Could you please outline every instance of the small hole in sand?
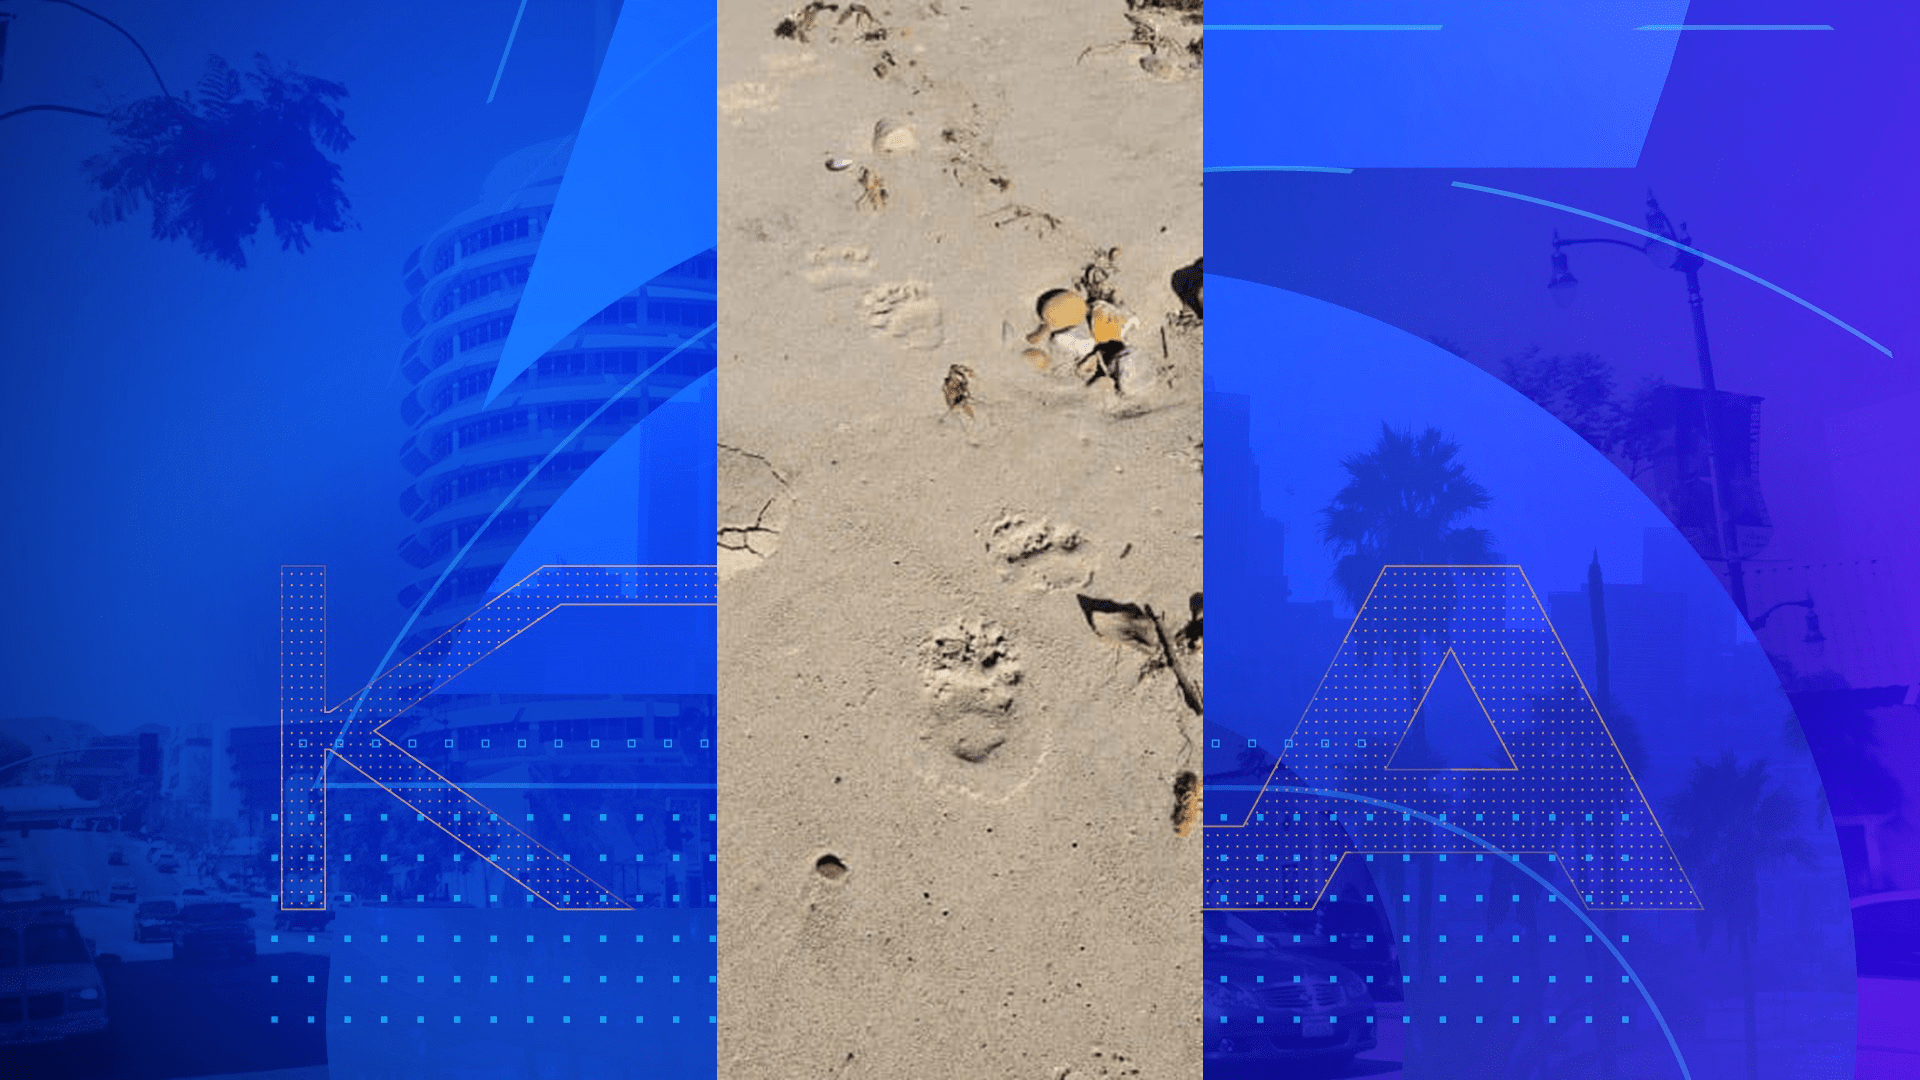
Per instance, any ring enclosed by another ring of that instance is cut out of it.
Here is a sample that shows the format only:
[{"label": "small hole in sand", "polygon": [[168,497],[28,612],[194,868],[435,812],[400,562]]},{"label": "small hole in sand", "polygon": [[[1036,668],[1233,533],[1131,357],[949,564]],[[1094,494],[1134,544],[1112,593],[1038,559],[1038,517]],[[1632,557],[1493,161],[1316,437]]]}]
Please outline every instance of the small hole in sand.
[{"label": "small hole in sand", "polygon": [[815,864],[816,872],[830,880],[837,880],[845,876],[848,872],[848,868],[844,861],[831,853],[820,857]]}]

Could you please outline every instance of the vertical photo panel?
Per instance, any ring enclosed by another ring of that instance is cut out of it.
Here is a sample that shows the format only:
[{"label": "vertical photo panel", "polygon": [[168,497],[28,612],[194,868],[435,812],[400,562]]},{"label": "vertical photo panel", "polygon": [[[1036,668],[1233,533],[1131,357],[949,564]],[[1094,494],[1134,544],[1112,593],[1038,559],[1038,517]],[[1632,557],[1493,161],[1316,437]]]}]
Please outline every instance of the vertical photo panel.
[{"label": "vertical photo panel", "polygon": [[718,495],[720,818],[720,1075],[1197,1076],[1202,668],[1201,41],[1199,4],[1087,0],[1055,5],[835,4],[721,0],[719,20],[720,312]]}]

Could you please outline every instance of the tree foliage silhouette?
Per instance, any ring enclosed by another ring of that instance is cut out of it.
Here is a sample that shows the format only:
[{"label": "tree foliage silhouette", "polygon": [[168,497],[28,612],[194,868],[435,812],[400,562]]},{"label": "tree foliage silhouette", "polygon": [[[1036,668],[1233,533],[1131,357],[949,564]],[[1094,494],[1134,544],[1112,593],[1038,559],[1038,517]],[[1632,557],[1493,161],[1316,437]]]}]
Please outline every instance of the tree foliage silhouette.
[{"label": "tree foliage silhouette", "polygon": [[270,218],[281,248],[304,252],[310,245],[309,231],[340,232],[352,226],[340,168],[327,154],[343,152],[353,139],[337,103],[348,95],[341,84],[300,73],[256,53],[254,70],[242,73],[214,55],[193,92],[175,98],[164,94],[139,99],[107,115],[115,146],[83,163],[91,181],[106,196],[91,216],[103,224],[123,221],[144,205],[151,208],[152,235],[161,240],[185,238],[199,254],[240,269],[248,264],[243,244],[252,242],[265,218]]},{"label": "tree foliage silhouette", "polygon": [[1433,427],[1416,434],[1384,423],[1374,448],[1341,461],[1349,479],[1322,511],[1321,538],[1336,554],[1335,582],[1357,611],[1383,566],[1391,564],[1485,564],[1497,560],[1490,532],[1463,524],[1472,515],[1486,508],[1492,499],[1485,487],[1470,477],[1456,458],[1459,446]]},{"label": "tree foliage silhouette", "polygon": [[1758,1077],[1758,1018],[1754,958],[1760,927],[1760,898],[1763,873],[1792,861],[1811,866],[1814,850],[1800,833],[1800,809],[1793,795],[1776,784],[1764,758],[1742,764],[1729,752],[1714,761],[1696,760],[1683,791],[1676,797],[1668,814],[1670,839],[1700,897],[1699,936],[1703,946],[1717,934],[1725,937],[1738,959],[1744,1010],[1747,1075]]},{"label": "tree foliage silhouette", "polygon": [[1512,387],[1548,411],[1615,463],[1629,478],[1638,480],[1652,467],[1668,425],[1659,413],[1656,396],[1663,382],[1648,378],[1629,391],[1619,391],[1613,367],[1595,354],[1585,353],[1543,355],[1536,345],[1504,359],[1495,374]]}]

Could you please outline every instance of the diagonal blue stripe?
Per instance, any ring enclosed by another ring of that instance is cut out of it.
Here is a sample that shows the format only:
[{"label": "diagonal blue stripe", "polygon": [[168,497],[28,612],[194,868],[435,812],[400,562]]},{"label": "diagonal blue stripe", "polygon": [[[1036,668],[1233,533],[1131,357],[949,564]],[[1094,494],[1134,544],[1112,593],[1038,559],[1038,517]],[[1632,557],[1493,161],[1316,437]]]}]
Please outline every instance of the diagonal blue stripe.
[{"label": "diagonal blue stripe", "polygon": [[499,85],[527,5],[528,0],[521,0],[486,100],[489,104],[493,101]]}]

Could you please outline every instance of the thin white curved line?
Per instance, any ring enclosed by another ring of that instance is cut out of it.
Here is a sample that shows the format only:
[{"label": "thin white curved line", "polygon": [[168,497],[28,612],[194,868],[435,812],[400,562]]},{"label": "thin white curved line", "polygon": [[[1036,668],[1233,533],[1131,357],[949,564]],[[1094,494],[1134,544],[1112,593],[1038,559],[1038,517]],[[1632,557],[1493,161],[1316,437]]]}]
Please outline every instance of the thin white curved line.
[{"label": "thin white curved line", "polygon": [[[484,535],[496,518],[509,507],[552,460],[615,402],[623,398],[663,365],[717,328],[717,321],[689,337],[654,364],[638,375],[617,393],[612,395],[570,432],[513,488],[464,545],[449,561],[434,584],[424,593],[410,616],[389,646],[368,682],[355,696],[353,705],[337,736],[343,739],[356,718],[365,699],[389,664],[396,649],[413,627],[438,589]],[[316,781],[316,788],[324,783],[324,770]]]},{"label": "thin white curved line", "polygon": [[1617,227],[1652,240],[1667,244],[1748,279],[1800,305],[1850,333],[1888,357],[1894,356],[1889,348],[1846,322],[1799,296],[1763,278],[1694,247],[1636,226],[1568,205],[1520,193],[1453,180],[1452,187],[1501,196],[1558,210]]},{"label": "thin white curved line", "polygon": [[[1551,896],[1561,892],[1538,873],[1514,856],[1474,833],[1408,806],[1345,791],[1291,786],[1276,786],[1264,790],[1312,795],[1365,803],[1409,814],[1463,837],[1508,861],[1549,891]],[[1637,973],[1604,931],[1590,918],[1579,904],[1569,901],[1564,906],[1584,923],[1613,956],[1641,995],[1669,1043],[1683,1080],[1691,1080],[1691,1074],[1675,1036],[1664,1015]]]}]

